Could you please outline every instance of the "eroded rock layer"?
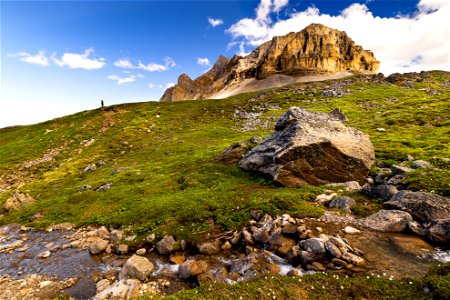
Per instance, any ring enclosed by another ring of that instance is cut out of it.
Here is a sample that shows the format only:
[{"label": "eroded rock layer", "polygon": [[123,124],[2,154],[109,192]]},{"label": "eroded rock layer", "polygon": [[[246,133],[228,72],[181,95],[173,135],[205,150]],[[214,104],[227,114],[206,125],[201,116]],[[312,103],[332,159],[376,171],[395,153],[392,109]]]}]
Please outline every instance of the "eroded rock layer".
[{"label": "eroded rock layer", "polygon": [[171,101],[192,99],[219,98],[229,95],[220,91],[227,89],[232,90],[237,88],[241,83],[248,84],[248,80],[267,81],[267,83],[258,85],[267,89],[281,80],[267,80],[274,75],[282,75],[291,77],[286,82],[292,83],[293,78],[308,76],[321,76],[325,74],[348,73],[377,73],[380,63],[376,59],[371,51],[365,50],[354,42],[345,32],[330,28],[320,24],[312,24],[299,32],[293,32],[283,36],[276,36],[271,41],[265,42],[244,58],[236,55],[230,59],[221,56],[210,70],[193,81],[188,75],[184,74],[180,76],[176,85],[166,90],[161,99],[163,101]]}]

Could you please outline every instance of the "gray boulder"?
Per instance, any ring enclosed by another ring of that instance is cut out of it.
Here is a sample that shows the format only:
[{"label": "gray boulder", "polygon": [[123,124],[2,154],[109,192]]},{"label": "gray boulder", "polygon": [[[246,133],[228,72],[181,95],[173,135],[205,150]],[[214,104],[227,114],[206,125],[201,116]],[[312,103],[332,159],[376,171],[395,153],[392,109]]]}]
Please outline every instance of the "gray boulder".
[{"label": "gray boulder", "polygon": [[380,211],[365,218],[357,220],[356,224],[373,230],[384,232],[402,232],[408,227],[408,223],[413,220],[410,214],[406,212],[398,210],[380,210]]},{"label": "gray boulder", "polygon": [[407,212],[416,220],[421,223],[429,223],[436,220],[450,218],[450,200],[447,198],[439,195],[422,192],[414,192],[405,190],[396,194],[388,201],[383,204],[383,208],[401,210]]},{"label": "gray boulder", "polygon": [[346,211],[350,211],[351,207],[355,206],[356,205],[356,201],[350,197],[344,196],[340,196],[335,198],[329,203],[329,207],[332,208],[338,208]]},{"label": "gray boulder", "polygon": [[367,175],[370,168],[374,162],[374,148],[367,135],[351,127],[347,127],[336,117],[321,113],[310,112],[293,106],[281,118],[275,126],[276,131],[244,156],[238,165],[244,170],[260,172],[284,186],[297,187],[309,184],[321,184],[363,180]]},{"label": "gray boulder", "polygon": [[447,244],[447,246],[450,242],[450,218],[446,218],[448,219],[443,219],[439,220],[433,225],[429,228],[427,232],[427,236],[433,241],[439,243]]}]

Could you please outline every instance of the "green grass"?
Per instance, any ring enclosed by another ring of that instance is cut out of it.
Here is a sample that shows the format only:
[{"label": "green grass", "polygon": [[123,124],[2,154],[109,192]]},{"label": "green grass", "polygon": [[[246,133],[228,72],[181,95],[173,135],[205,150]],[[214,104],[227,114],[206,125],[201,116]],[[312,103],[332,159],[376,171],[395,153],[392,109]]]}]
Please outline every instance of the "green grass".
[{"label": "green grass", "polygon": [[[412,89],[397,85],[356,82],[347,87],[353,92],[341,98],[322,97],[322,90],[336,81],[315,84],[316,88],[307,88],[304,94],[273,90],[240,95],[222,100],[205,100],[174,102],[125,104],[76,114],[34,125],[0,129],[0,186],[12,185],[12,189],[0,194],[0,205],[17,189],[33,196],[38,202],[20,211],[4,215],[0,223],[17,222],[40,227],[53,223],[72,222],[76,224],[129,225],[139,233],[153,231],[160,235],[170,232],[187,239],[196,239],[200,233],[214,230],[217,225],[225,229],[239,228],[248,220],[250,209],[262,209],[269,213],[290,213],[297,216],[319,216],[323,210],[310,201],[324,189],[320,187],[307,187],[300,189],[281,188],[259,175],[245,172],[234,166],[221,163],[218,159],[223,150],[235,142],[246,140],[255,135],[265,137],[272,132],[275,121],[292,105],[315,111],[328,112],[337,107],[341,108],[349,118],[349,125],[369,134],[376,150],[377,161],[389,164],[398,163],[408,154],[438,164],[441,170],[424,171],[411,174],[406,181],[414,188],[450,196],[450,166],[442,159],[450,157],[450,92],[448,86],[450,77],[447,73],[433,72],[431,76]],[[232,115],[236,109],[250,112],[254,107],[266,104],[272,108],[264,111],[260,119],[271,124],[268,128],[259,128],[245,132],[233,130],[245,121]],[[103,192],[87,191],[82,193],[78,192],[81,185],[91,185],[94,189],[108,182],[113,182],[111,189]],[[90,173],[83,173],[85,166],[104,160],[105,165]],[[27,163],[43,157],[52,150],[57,152],[51,159],[34,165]],[[439,88],[440,94],[431,96],[422,87]],[[116,175],[110,175],[116,168],[127,168]],[[93,145],[86,147],[82,143],[95,138]],[[37,220],[32,217],[39,212],[45,215]],[[385,128],[386,132],[379,132],[376,128]]]}]

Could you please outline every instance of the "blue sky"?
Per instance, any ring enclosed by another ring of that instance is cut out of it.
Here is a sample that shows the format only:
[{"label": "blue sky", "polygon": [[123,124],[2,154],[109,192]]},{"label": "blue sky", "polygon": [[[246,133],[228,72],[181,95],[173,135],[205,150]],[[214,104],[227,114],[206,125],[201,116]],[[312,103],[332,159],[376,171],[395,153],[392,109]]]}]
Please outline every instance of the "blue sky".
[{"label": "blue sky", "polygon": [[432,69],[448,69],[449,29],[443,25],[448,23],[449,7],[447,0],[424,0],[420,1],[398,0],[347,1],[341,0],[301,1],[275,0],[241,1],[1,1],[1,54],[0,127],[38,122],[83,110],[97,108],[102,98],[106,105],[128,102],[157,101],[167,87],[174,83],[182,72],[194,79],[210,68],[219,55],[231,56],[248,53],[258,45],[274,36],[300,30],[313,21],[347,32],[359,44],[365,48],[373,50],[382,63],[381,71],[386,73]]}]

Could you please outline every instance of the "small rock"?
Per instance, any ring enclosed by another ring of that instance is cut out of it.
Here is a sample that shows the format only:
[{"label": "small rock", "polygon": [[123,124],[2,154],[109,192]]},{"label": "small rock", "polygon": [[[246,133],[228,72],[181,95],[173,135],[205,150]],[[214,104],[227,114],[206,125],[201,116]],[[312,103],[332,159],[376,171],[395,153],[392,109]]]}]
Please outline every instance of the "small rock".
[{"label": "small rock", "polygon": [[419,223],[415,221],[412,221],[408,223],[408,228],[414,233],[421,236],[425,236],[426,232],[426,231]]},{"label": "small rock", "polygon": [[39,283],[39,288],[42,289],[52,284],[52,281],[43,281]]},{"label": "small rock", "polygon": [[324,240],[320,238],[309,238],[311,239],[304,240],[299,242],[299,246],[304,250],[312,252],[316,254],[322,254],[326,252]]},{"label": "small rock", "polygon": [[146,241],[149,242],[153,242],[155,240],[156,236],[153,232],[152,234],[151,234],[146,237]]},{"label": "small rock", "polygon": [[136,254],[141,256],[146,254],[146,249],[145,248],[141,248],[137,250],[136,253]]},{"label": "small rock", "polygon": [[317,202],[321,204],[326,205],[338,194],[334,193],[331,193],[333,194],[322,194],[317,196],[315,200]]},{"label": "small rock", "polygon": [[109,189],[110,189],[113,184],[114,183],[108,182],[110,183],[107,183],[103,185],[102,185],[98,188],[94,191],[98,192],[105,191]]},{"label": "small rock", "polygon": [[425,169],[434,167],[428,162],[423,160],[416,160],[412,162],[412,167],[418,169],[420,168]]},{"label": "small rock", "polygon": [[132,257],[128,259],[124,266],[122,270],[122,273],[124,277],[136,278],[144,282],[153,271],[154,270],[154,266],[147,258],[137,255],[133,255]]},{"label": "small rock", "polygon": [[433,241],[435,242],[449,245],[450,243],[450,218],[446,218],[448,219],[443,219],[439,220],[433,225],[431,226],[427,232],[427,236]]},{"label": "small rock", "polygon": [[221,249],[219,240],[214,240],[216,241],[212,241],[201,243],[198,247],[200,253],[208,255],[211,255],[219,253]]},{"label": "small rock", "polygon": [[355,234],[360,233],[360,230],[359,230],[355,228],[350,226],[346,226],[343,230],[344,233],[347,234]]},{"label": "small rock", "polygon": [[93,172],[97,168],[95,164],[91,164],[84,168],[83,172],[87,173],[89,172]]},{"label": "small rock", "polygon": [[364,265],[365,263],[364,259],[352,253],[348,252],[346,253],[344,253],[341,258],[346,261],[350,263],[351,264],[359,266]]},{"label": "small rock", "polygon": [[79,192],[82,192],[92,189],[92,186],[88,185],[83,185],[79,188]]},{"label": "small rock", "polygon": [[122,254],[124,254],[128,253],[129,247],[127,244],[120,244],[116,246],[117,253],[118,252]]},{"label": "small rock", "polygon": [[414,171],[415,170],[404,166],[397,165],[393,165],[392,167],[391,165],[391,170],[392,170],[394,174],[398,174],[403,175]]},{"label": "small rock", "polygon": [[179,274],[180,278],[185,279],[186,279],[192,276],[196,276],[206,271],[208,267],[208,265],[206,261],[202,260],[188,260],[186,261],[180,265],[179,270]]},{"label": "small rock", "polygon": [[350,197],[344,196],[340,196],[335,198],[329,203],[329,207],[332,208],[338,208],[346,211],[350,211],[351,207],[353,207],[356,205],[356,201]]},{"label": "small rock", "polygon": [[110,286],[110,281],[107,279],[103,279],[99,281],[98,281],[96,285],[96,292],[99,293],[103,291],[108,287]]},{"label": "small rock", "polygon": [[108,241],[102,239],[94,243],[90,244],[89,249],[91,254],[98,254],[106,250],[107,246],[109,245]]},{"label": "small rock", "polygon": [[118,242],[119,241],[123,238],[123,232],[120,230],[112,230],[111,233],[111,242],[114,243]]},{"label": "small rock", "polygon": [[185,255],[182,253],[176,252],[170,256],[170,261],[176,264],[181,264],[186,261]]},{"label": "small rock", "polygon": [[173,237],[174,236],[169,235],[165,235],[161,240],[156,243],[156,247],[159,253],[164,255],[168,255],[172,253],[174,251],[178,250],[179,246]]},{"label": "small rock", "polygon": [[51,252],[49,251],[45,251],[43,252],[42,252],[38,254],[38,258],[43,259],[48,258],[51,254]]}]

